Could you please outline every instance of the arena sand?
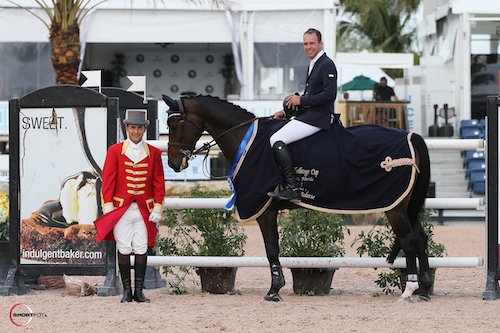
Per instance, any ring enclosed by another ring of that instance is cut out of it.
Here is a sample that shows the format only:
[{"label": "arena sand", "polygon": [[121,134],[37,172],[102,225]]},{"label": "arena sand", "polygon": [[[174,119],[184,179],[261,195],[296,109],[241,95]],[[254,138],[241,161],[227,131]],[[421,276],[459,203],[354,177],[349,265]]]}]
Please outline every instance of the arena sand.
[{"label": "arena sand", "polygon": [[[481,297],[485,287],[485,268],[438,268],[432,302],[403,304],[397,302],[399,295],[389,295],[375,296],[380,290],[374,282],[380,270],[347,268],[338,270],[334,276],[331,293],[325,296],[297,296],[292,294],[292,280],[290,271],[285,269],[287,284],[281,291],[284,302],[272,303],[262,300],[270,285],[270,274],[268,268],[239,268],[235,287],[242,294],[236,295],[209,295],[201,292],[197,275],[191,278],[188,285],[189,295],[170,295],[167,289],[146,290],[146,294],[153,302],[149,304],[120,304],[120,296],[108,297],[76,297],[68,295],[63,289],[53,290],[34,290],[25,295],[0,297],[0,332],[93,332],[288,332],[471,332],[500,332],[500,301],[483,301]],[[485,229],[483,223],[476,226],[436,226],[434,239],[445,244],[449,256],[474,256],[485,257]],[[16,327],[9,319],[9,311],[16,303],[25,303],[36,313],[44,315],[35,317],[26,327]],[[260,230],[255,223],[245,224],[247,236],[246,256],[265,256]],[[346,256],[356,256],[355,250],[349,246],[359,231],[370,228],[365,226],[350,226],[351,235],[346,235]],[[102,284],[103,277],[81,277],[91,283]]]}]

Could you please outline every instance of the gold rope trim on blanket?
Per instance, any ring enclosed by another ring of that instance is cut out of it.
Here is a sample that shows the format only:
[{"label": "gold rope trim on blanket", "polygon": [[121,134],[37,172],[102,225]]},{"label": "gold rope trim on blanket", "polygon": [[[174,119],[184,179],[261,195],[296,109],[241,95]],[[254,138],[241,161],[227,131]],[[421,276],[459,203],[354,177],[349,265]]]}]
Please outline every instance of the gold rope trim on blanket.
[{"label": "gold rope trim on blanket", "polygon": [[415,167],[417,172],[420,173],[418,166],[416,164],[412,158],[403,158],[393,159],[389,156],[387,156],[384,161],[380,162],[380,167],[384,169],[387,173],[391,171],[393,167],[406,166],[411,166]]}]

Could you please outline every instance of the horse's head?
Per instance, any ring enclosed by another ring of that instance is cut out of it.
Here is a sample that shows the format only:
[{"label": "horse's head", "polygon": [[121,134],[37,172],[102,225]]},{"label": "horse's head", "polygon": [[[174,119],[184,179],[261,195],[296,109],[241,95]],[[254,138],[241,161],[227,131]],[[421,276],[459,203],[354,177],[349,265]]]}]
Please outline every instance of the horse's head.
[{"label": "horse's head", "polygon": [[174,171],[179,172],[188,167],[188,161],[195,149],[196,143],[201,136],[204,130],[201,121],[195,114],[188,111],[182,99],[177,101],[163,94],[163,99],[169,107],[167,124],[169,129],[168,156],[168,164]]}]

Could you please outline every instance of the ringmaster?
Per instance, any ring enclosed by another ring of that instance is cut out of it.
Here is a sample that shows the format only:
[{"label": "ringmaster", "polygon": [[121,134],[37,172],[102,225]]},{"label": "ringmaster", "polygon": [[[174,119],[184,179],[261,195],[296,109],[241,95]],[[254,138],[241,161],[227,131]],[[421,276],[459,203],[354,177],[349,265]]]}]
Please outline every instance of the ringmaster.
[{"label": "ringmaster", "polygon": [[[118,253],[118,264],[123,287],[123,296],[120,302],[151,302],[143,293],[144,281],[147,264],[147,252],[148,246],[153,246],[158,230],[165,195],[164,174],[160,150],[146,143],[143,138],[149,124],[144,110],[128,110],[126,117],[123,121],[128,137],[125,141],[113,145],[108,149],[103,170],[102,181],[103,215],[94,222],[97,232],[96,241],[115,240]],[[133,295],[131,285],[131,272],[130,256],[133,252],[135,256],[134,271],[135,282]]]}]

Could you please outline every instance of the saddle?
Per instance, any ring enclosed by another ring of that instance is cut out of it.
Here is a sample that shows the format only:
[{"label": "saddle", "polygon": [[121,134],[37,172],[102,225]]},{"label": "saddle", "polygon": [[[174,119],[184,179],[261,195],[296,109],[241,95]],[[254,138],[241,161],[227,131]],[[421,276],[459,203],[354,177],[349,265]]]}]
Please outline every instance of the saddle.
[{"label": "saddle", "polygon": [[[396,206],[410,191],[416,178],[416,168],[414,152],[410,142],[410,134],[400,129],[388,128],[375,125],[364,125],[345,128],[335,120],[328,131],[322,131],[299,141],[289,144],[295,167],[297,179],[302,191],[299,206],[325,212],[344,214],[362,214],[387,211]],[[254,124],[250,138],[240,159],[236,163],[232,179],[236,197],[235,206],[238,219],[243,221],[256,219],[272,201],[267,194],[285,181],[276,163],[269,142],[269,137],[285,124],[285,120],[257,119]]]}]

